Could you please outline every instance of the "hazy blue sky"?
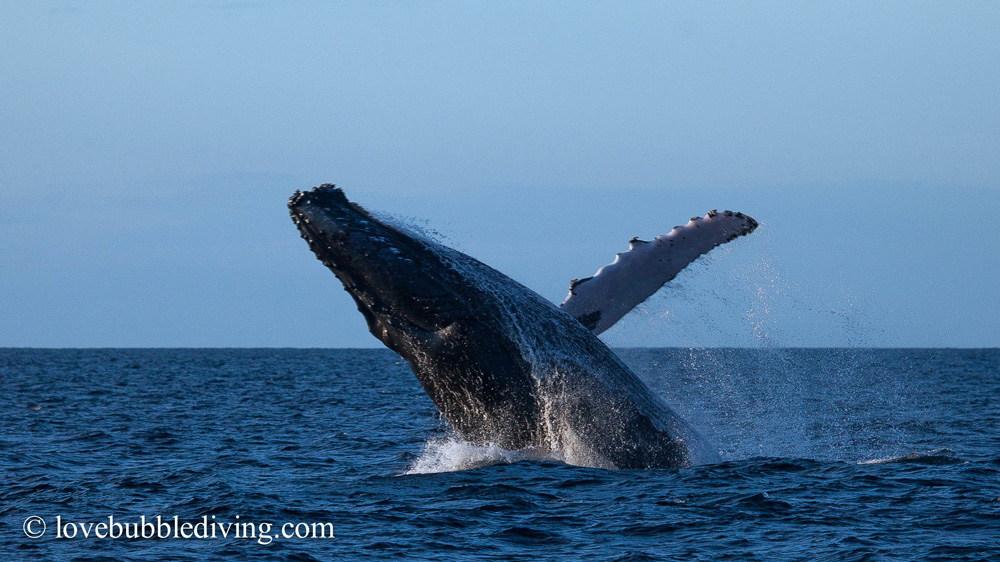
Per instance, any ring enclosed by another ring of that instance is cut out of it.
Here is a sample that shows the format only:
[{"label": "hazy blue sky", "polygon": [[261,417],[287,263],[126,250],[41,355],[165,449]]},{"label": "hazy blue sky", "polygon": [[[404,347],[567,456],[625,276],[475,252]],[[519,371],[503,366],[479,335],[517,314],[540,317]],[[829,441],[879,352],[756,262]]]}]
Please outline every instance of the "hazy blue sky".
[{"label": "hazy blue sky", "polygon": [[1,2],[0,16],[0,346],[378,346],[337,281],[310,253],[287,216],[285,200],[296,189],[333,181],[359,202],[437,230],[450,242],[559,302],[569,279],[592,274],[636,235],[649,238],[712,208],[741,210],[761,220],[759,232],[714,252],[604,336],[613,345],[809,345],[1000,346],[1000,334],[1000,2],[720,3],[406,3],[234,2]]}]

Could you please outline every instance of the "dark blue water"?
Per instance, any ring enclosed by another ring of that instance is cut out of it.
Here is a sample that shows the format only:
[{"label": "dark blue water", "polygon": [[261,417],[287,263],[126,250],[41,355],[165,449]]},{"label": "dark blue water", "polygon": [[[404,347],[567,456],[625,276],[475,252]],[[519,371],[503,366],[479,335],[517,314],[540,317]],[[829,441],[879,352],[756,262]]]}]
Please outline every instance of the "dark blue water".
[{"label": "dark blue water", "polygon": [[[698,427],[722,450],[724,463],[679,470],[607,471],[526,458],[516,452],[475,448],[453,439],[407,367],[389,350],[0,350],[0,560],[1000,560],[1000,350],[621,350],[621,355],[649,385]],[[211,524],[217,538],[109,538],[110,521]],[[242,538],[221,538],[219,529],[244,525]]]}]

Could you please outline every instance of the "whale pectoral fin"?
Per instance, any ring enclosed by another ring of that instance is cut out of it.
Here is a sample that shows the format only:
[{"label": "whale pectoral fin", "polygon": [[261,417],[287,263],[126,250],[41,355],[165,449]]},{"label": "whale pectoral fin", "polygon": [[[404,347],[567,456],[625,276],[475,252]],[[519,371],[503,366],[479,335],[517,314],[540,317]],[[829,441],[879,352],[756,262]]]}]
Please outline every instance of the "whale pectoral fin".
[{"label": "whale pectoral fin", "polygon": [[578,320],[595,334],[599,334],[611,327],[627,313],[654,293],[690,263],[717,246],[754,231],[759,224],[752,218],[739,212],[725,211],[721,213],[713,210],[703,217],[694,217],[687,223],[649,241],[633,238],[629,243],[629,251],[618,254],[614,262],[601,268],[591,277],[573,280],[570,285],[570,291],[560,308]]}]

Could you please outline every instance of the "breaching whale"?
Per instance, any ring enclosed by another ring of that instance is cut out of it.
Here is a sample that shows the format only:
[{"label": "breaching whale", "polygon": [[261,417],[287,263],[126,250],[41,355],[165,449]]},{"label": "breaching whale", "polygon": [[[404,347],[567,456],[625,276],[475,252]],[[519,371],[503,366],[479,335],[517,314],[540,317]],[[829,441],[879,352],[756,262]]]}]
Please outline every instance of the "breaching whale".
[{"label": "breaching whale", "polygon": [[[753,230],[758,225],[747,216],[713,212],[647,244],[633,241],[631,250],[587,280],[574,282],[562,309],[498,271],[469,256],[374,217],[332,185],[325,184],[306,192],[295,191],[288,204],[292,218],[318,259],[334,272],[356,303],[372,334],[405,359],[438,410],[461,438],[475,445],[493,444],[510,450],[531,449],[575,465],[610,468],[680,467],[718,460],[717,453],[695,430],[663,402],[591,330],[606,328],[649,294],[684,265],[713,246]],[[671,242],[683,252],[671,250]]]}]

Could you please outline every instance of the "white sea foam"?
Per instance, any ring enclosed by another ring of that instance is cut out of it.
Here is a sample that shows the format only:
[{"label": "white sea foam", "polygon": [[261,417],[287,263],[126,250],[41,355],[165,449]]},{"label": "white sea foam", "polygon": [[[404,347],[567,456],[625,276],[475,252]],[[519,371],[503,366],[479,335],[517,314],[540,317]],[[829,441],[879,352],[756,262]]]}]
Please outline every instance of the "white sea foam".
[{"label": "white sea foam", "polygon": [[513,451],[492,444],[481,446],[468,443],[454,435],[442,438],[432,439],[425,444],[422,453],[403,474],[427,474],[468,470],[498,464],[509,464],[527,460],[552,460],[540,451],[530,449]]}]

